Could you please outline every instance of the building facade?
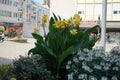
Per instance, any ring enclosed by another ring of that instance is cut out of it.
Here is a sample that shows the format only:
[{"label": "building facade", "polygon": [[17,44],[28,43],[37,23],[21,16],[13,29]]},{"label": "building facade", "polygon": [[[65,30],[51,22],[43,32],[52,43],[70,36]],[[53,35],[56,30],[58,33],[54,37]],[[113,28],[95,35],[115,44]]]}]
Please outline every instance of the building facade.
[{"label": "building facade", "polygon": [[15,27],[22,27],[22,33],[24,37],[32,37],[31,33],[33,32],[34,27],[40,27],[42,18],[43,15],[46,14],[49,16],[49,8],[33,1],[31,0],[0,0],[0,25],[3,26],[7,27],[11,27],[15,29],[17,28]]},{"label": "building facade", "polygon": [[[52,12],[53,12],[58,15],[62,17],[62,18],[66,18],[67,19],[72,16],[76,13],[80,14],[82,20],[81,23],[80,27],[84,29],[91,27],[97,24],[99,24],[100,25],[102,21],[101,22],[102,18],[102,0],[50,0],[50,10],[51,14],[50,14],[52,17]],[[110,33],[115,36],[119,36],[117,37],[120,38],[119,34],[120,36],[120,0],[107,0],[107,25],[106,27],[107,33]]]},{"label": "building facade", "polygon": [[[77,9],[78,15],[79,13],[82,19],[81,26],[83,28],[87,27],[85,28],[91,27],[97,24],[101,24],[102,12],[102,0],[77,0]],[[114,40],[112,39],[116,40],[120,42],[120,0],[107,0],[107,20],[106,29],[107,35],[111,35],[111,39]]]},{"label": "building facade", "polygon": [[54,13],[58,16],[61,16],[61,18],[67,18],[67,19],[74,15],[76,12],[77,14],[77,8],[76,10],[77,6],[77,0],[50,0],[50,15],[51,17],[53,12]]}]

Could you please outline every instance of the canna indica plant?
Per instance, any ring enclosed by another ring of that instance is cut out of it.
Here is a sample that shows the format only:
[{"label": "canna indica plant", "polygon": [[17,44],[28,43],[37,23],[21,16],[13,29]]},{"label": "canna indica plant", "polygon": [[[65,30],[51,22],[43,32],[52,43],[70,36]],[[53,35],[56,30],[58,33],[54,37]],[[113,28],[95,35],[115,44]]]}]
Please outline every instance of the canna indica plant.
[{"label": "canna indica plant", "polygon": [[[43,37],[40,35],[33,33],[32,34],[33,36],[36,40],[35,47],[30,50],[28,54],[38,54],[42,56],[46,63],[47,69],[51,71],[55,76],[56,77],[61,80],[67,80],[63,77],[67,76],[67,72],[65,68],[66,66],[66,62],[74,55],[75,55],[78,50],[81,49],[85,48],[92,49],[92,48],[97,40],[97,38],[91,39],[89,37],[90,33],[99,27],[98,25],[95,26],[84,31],[81,30],[79,26],[80,24],[80,16],[77,14],[76,14],[71,18],[67,20],[61,19],[61,17],[56,17],[56,16],[53,12],[54,17],[51,17],[49,23],[49,31],[47,35],[46,36],[46,32],[44,37]],[[44,20],[43,22],[43,27],[47,20],[45,20],[44,15],[42,19]]]}]

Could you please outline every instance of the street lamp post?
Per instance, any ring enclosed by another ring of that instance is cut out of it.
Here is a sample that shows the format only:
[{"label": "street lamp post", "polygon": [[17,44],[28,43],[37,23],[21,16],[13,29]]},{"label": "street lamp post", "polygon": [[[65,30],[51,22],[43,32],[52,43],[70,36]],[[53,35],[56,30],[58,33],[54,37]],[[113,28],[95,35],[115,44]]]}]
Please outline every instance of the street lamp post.
[{"label": "street lamp post", "polygon": [[106,19],[107,7],[107,0],[102,0],[102,18],[101,31],[101,46],[104,47],[105,50],[106,45],[105,41],[106,41],[105,37],[106,39]]},{"label": "street lamp post", "polygon": [[[97,23],[100,27],[101,26],[100,23],[101,23],[100,19],[100,15],[99,14]],[[100,28],[98,28],[98,37],[100,37]]]}]

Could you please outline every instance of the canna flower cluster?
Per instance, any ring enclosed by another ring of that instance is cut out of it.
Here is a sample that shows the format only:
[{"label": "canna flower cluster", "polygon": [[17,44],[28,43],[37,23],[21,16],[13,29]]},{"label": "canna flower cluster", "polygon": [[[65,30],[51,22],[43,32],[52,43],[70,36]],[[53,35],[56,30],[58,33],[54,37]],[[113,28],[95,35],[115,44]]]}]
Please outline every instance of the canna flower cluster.
[{"label": "canna flower cluster", "polygon": [[[80,23],[80,18],[79,14],[76,14],[73,16],[74,17],[67,20],[59,20],[55,22],[54,27],[58,29],[64,28],[62,29],[64,29],[68,27],[79,27]],[[73,35],[77,34],[77,29],[72,28],[70,31],[71,34]]]},{"label": "canna flower cluster", "polygon": [[71,80],[71,79],[74,80],[120,80],[120,56],[116,55],[111,55],[111,53],[107,54],[109,53],[104,53],[104,49],[102,47],[98,47],[100,48],[97,48],[93,50],[84,49],[83,51],[79,50],[81,51],[78,51],[77,55],[74,56],[73,59],[67,62],[66,69],[70,71],[69,72],[68,78]]},{"label": "canna flower cluster", "polygon": [[33,33],[38,33],[39,31],[38,27],[35,27]]},{"label": "canna flower cluster", "polygon": [[42,25],[45,25],[47,23],[48,19],[48,14],[47,16],[46,14],[42,16]]}]

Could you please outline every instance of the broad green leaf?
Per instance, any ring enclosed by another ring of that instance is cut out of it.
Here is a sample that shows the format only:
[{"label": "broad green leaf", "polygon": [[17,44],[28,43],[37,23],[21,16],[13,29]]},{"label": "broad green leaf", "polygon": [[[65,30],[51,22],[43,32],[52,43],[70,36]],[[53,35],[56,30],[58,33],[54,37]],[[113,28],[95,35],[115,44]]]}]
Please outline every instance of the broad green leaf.
[{"label": "broad green leaf", "polygon": [[54,13],[53,14],[54,18],[57,22],[58,20],[58,19]]},{"label": "broad green leaf", "polygon": [[38,34],[34,33],[32,33],[32,36],[38,41],[43,42],[43,37]]},{"label": "broad green leaf", "polygon": [[58,66],[59,65],[60,66],[67,56],[68,57],[71,53],[72,55],[73,49],[75,47],[72,46],[68,48],[63,52],[63,53],[58,56],[59,62]]},{"label": "broad green leaf", "polygon": [[61,18],[62,17],[58,16],[59,20],[61,20]]},{"label": "broad green leaf", "polygon": [[42,42],[41,45],[42,46],[47,50],[49,54],[55,58],[56,58],[56,55],[52,52],[53,51],[44,44]]}]

